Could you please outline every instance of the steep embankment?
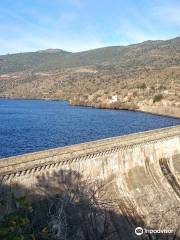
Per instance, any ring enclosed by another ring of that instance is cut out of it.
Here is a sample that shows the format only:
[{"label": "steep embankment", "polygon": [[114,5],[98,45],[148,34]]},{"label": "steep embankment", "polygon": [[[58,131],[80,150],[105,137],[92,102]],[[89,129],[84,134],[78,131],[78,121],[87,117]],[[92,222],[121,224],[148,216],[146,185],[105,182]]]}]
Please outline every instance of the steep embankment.
[{"label": "steep embankment", "polygon": [[126,46],[119,46],[102,48],[78,53],[72,53],[59,50],[48,50],[31,53],[24,53],[0,56],[0,97],[21,98],[37,98],[60,99],[66,99],[72,104],[107,108],[124,109],[135,109],[170,115],[180,116],[180,55],[180,37],[165,41],[148,41],[138,44]]}]

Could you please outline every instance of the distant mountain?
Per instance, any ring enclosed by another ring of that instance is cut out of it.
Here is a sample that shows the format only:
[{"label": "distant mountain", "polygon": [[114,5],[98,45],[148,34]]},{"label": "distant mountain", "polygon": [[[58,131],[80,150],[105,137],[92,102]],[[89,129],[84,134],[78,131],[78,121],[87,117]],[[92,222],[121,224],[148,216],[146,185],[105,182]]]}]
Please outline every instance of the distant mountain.
[{"label": "distant mountain", "polygon": [[48,69],[56,63],[56,64],[64,58],[64,56],[70,53],[62,50],[56,50],[58,49],[52,50],[46,50],[34,52],[23,53],[11,54],[0,56],[0,73],[5,73],[21,71],[30,70],[41,68],[41,66]]},{"label": "distant mountain", "polygon": [[[81,52],[73,53],[58,49],[48,49],[35,52],[11,54],[0,56],[0,97],[39,98],[46,98],[67,99],[73,103],[78,103],[88,105],[97,105],[112,95],[117,95],[121,102],[126,101],[132,93],[132,90],[135,97],[127,101],[133,102],[137,99],[137,103],[147,100],[151,102],[155,95],[160,94],[173,104],[178,104],[180,97],[180,37],[168,40],[146,41],[142,43],[125,46],[115,46],[107,47]],[[161,100],[162,96],[157,98]]]},{"label": "distant mountain", "polygon": [[0,56],[0,73],[5,73],[21,71],[28,70],[43,70],[60,69],[68,67],[72,67],[104,65],[114,65],[122,67],[137,66],[147,66],[151,65],[155,66],[164,64],[165,65],[179,64],[180,44],[180,37],[165,41],[147,41],[139,44],[135,44],[127,46],[117,46],[101,48],[93,50],[76,53],[72,53],[58,49],[51,49],[43,50],[35,52],[23,53],[11,54]]},{"label": "distant mountain", "polygon": [[67,53],[67,52],[61,49],[46,49],[44,50],[40,50],[35,52],[44,53],[42,52],[49,53]]}]

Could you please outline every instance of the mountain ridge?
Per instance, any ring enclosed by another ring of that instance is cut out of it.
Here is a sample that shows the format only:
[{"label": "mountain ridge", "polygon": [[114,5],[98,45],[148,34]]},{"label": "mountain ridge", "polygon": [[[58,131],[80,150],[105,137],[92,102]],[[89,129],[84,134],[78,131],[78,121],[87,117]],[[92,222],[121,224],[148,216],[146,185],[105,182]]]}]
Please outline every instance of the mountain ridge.
[{"label": "mountain ridge", "polygon": [[0,54],[0,58],[2,56],[11,55],[27,53],[45,52],[49,52],[51,53],[55,52],[59,52],[63,51],[61,52],[78,53],[87,52],[100,49],[116,47],[125,47],[137,45],[140,45],[148,43],[166,42],[173,41],[177,41],[175,40],[179,41],[180,40],[180,36],[175,37],[170,39],[162,40],[146,40],[138,43],[134,43],[125,45],[112,45],[101,47],[96,48],[87,50],[77,51],[70,51],[65,49],[57,48],[53,48],[41,49],[33,51],[18,52],[14,53]]},{"label": "mountain ridge", "polygon": [[[180,41],[180,37],[176,37],[178,38],[167,40],[147,41],[139,44],[135,44],[126,46],[112,46],[100,48],[95,49],[81,52],[74,53],[68,52],[64,50],[58,49],[53,50],[53,48],[49,53],[49,50],[42,50],[34,52],[3,55],[0,56],[0,73],[6,73],[11,72],[22,71],[30,69],[39,70],[48,70],[61,68],[72,67],[76,67],[88,65],[94,65],[99,64],[101,65],[109,63],[115,65],[119,64],[123,67],[128,61],[132,66],[132,58],[134,58],[135,63],[139,58],[138,64],[145,65],[144,60],[147,62],[147,58],[145,55],[145,59],[140,62],[141,55],[152,50],[160,51],[162,57],[163,53],[161,48],[164,46],[165,51],[170,54],[174,51],[180,52]],[[174,45],[175,49],[171,48],[167,49],[166,50],[167,46],[172,46]],[[156,59],[152,59],[151,61],[156,61]],[[125,64],[122,63],[125,62]]]}]

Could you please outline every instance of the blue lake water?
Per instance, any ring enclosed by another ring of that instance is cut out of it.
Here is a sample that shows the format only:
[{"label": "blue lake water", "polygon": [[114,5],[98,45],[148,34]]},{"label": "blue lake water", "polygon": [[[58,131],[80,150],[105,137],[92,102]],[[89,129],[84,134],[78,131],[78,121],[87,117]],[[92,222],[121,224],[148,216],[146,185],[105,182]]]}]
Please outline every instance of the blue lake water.
[{"label": "blue lake water", "polygon": [[28,100],[16,100],[0,99],[0,158],[41,150],[62,146],[85,142],[115,136],[133,133],[153,129],[165,127],[180,124],[180,119],[158,116],[144,113],[128,111],[106,110],[90,108],[70,106],[68,103],[61,101]]}]

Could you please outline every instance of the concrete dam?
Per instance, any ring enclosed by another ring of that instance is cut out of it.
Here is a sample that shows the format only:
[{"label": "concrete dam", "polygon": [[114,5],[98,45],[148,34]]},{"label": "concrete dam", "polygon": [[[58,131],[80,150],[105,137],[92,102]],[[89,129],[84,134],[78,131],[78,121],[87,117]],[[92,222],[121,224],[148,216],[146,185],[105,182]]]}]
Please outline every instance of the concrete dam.
[{"label": "concrete dam", "polygon": [[[67,177],[71,179],[71,184],[79,181],[82,184],[89,182],[91,186],[95,185],[96,193],[99,186],[103,189],[103,194],[98,193],[99,198],[105,199],[113,204],[109,207],[111,212],[110,217],[113,228],[116,229],[117,235],[112,239],[180,239],[180,159],[180,126],[176,126],[166,128],[122,136],[59,148],[7,158],[1,159],[0,164],[0,185],[2,195],[5,187],[19,195],[27,195],[31,198],[33,194],[39,197],[43,197],[55,194],[59,192]],[[144,232],[140,232],[135,235],[135,229],[138,227],[142,228]],[[153,235],[152,230],[157,232]]]}]

